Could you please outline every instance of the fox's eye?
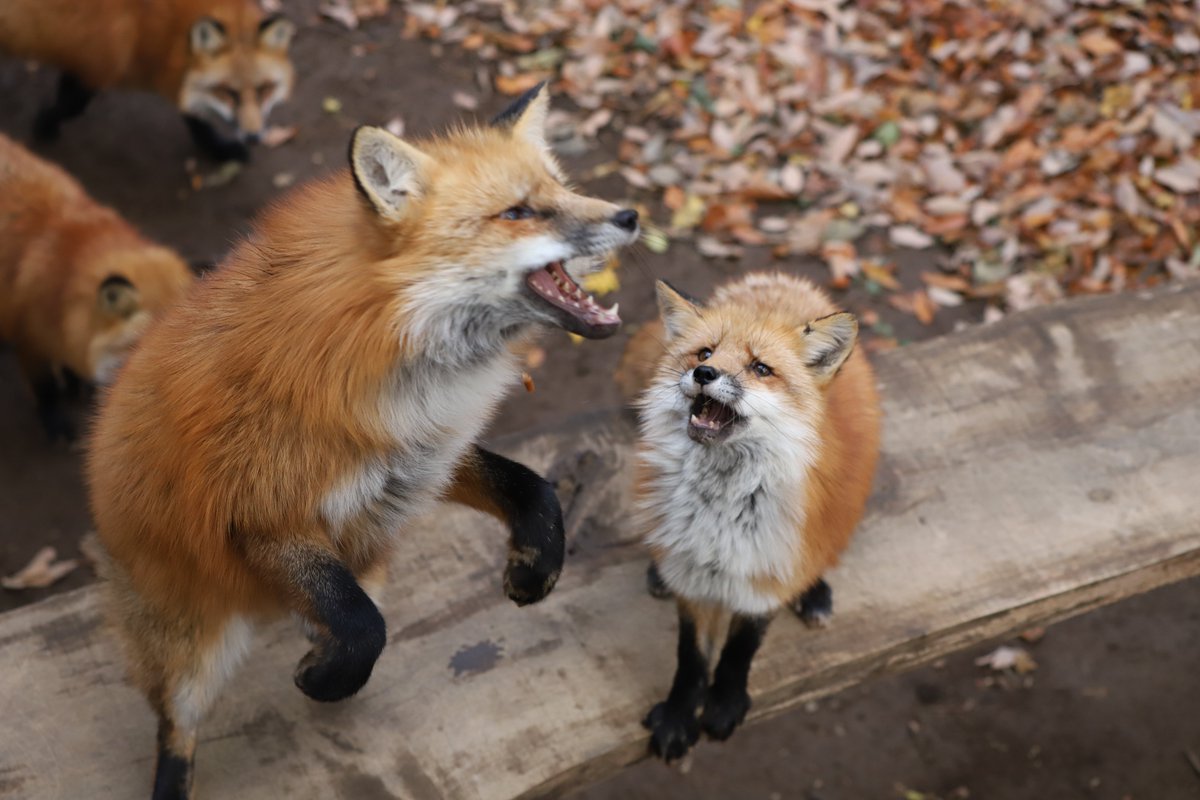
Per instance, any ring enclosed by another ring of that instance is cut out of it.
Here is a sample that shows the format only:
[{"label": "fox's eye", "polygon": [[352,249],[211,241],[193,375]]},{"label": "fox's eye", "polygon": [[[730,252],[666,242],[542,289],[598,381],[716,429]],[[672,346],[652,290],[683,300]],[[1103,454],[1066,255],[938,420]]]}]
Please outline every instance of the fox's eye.
[{"label": "fox's eye", "polygon": [[238,91],[232,86],[223,84],[216,87],[215,91],[231,104],[235,106],[238,105],[240,98]]},{"label": "fox's eye", "polygon": [[754,361],[751,365],[751,367],[759,377],[765,378],[774,374],[772,368],[760,361]]},{"label": "fox's eye", "polygon": [[268,81],[257,86],[256,91],[260,99],[264,99],[274,92],[276,85],[274,82]]},{"label": "fox's eye", "polygon": [[517,205],[507,209],[500,213],[499,217],[504,220],[513,221],[528,219],[535,216],[535,212],[529,206],[523,205]]},{"label": "fox's eye", "polygon": [[697,354],[698,359],[701,361],[705,361],[709,359],[713,354],[713,349],[705,347],[701,349]]}]

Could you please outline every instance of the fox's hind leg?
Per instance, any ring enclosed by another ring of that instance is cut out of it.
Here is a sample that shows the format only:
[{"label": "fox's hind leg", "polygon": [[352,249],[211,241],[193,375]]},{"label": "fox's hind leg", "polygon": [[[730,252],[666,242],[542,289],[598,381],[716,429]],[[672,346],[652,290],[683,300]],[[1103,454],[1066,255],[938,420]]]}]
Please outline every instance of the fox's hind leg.
[{"label": "fox's hind leg", "polygon": [[132,679],[145,693],[158,716],[158,755],[154,781],[154,800],[186,800],[192,789],[192,761],[196,748],[196,737],[200,722],[226,681],[245,655],[251,634],[251,626],[242,616],[231,616],[221,624],[201,627],[179,620],[166,620],[152,616],[143,609],[120,621],[130,643]]},{"label": "fox's hind leg", "polygon": [[790,607],[807,626],[813,628],[823,628],[829,625],[833,611],[832,589],[824,579],[818,579],[813,585],[791,603]]},{"label": "fox's hind leg", "polygon": [[256,535],[242,535],[237,539],[250,566],[278,591],[289,607],[307,622],[314,646],[299,662],[294,678],[297,687],[312,699],[325,702],[342,700],[356,693],[367,681],[386,643],[386,625],[376,605],[360,585],[348,567],[331,551],[317,542]]},{"label": "fox's hind leg", "polygon": [[34,138],[39,141],[48,142],[56,140],[60,133],[62,123],[82,114],[93,97],[95,92],[87,87],[74,75],[64,71],[60,77],[54,102],[40,111],[36,116],[33,129]]}]

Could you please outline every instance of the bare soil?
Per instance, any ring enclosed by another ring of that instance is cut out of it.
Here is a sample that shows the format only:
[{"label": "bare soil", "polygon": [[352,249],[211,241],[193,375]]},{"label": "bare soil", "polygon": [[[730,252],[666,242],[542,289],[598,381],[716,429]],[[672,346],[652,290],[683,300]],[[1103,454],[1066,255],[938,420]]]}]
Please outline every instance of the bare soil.
[{"label": "bare soil", "polygon": [[[798,709],[743,731],[726,745],[700,745],[685,772],[646,762],[575,796],[592,800],[651,798],[800,798],[812,800],[903,797],[910,790],[938,797],[1173,800],[1200,796],[1200,775],[1185,759],[1186,750],[1200,756],[1200,703],[1196,696],[1200,649],[1200,581],[1193,580],[1054,626],[1032,650],[1041,667],[1029,677],[994,679],[971,661],[984,650],[956,655],[940,665],[868,682],[807,709]],[[400,114],[412,134],[435,131],[465,115],[451,100],[453,90],[472,91],[481,98],[480,117],[500,110],[505,101],[479,89],[474,63],[452,52],[399,38],[397,21],[376,23],[354,33],[314,19],[309,1],[296,3],[301,31],[294,49],[301,72],[297,95],[276,114],[275,123],[299,125],[297,139],[275,150],[258,149],[252,162],[228,185],[194,191],[184,163],[194,156],[183,125],[170,105],[157,97],[127,93],[105,94],[51,146],[33,148],[77,176],[93,196],[112,205],[151,236],[173,246],[195,263],[214,263],[249,225],[255,212],[281,194],[279,186],[341,167],[351,129],[363,122],[380,124]],[[14,573],[44,544],[72,558],[89,526],[79,453],[51,448],[44,440],[10,357],[0,353],[0,573]],[[545,335],[546,363],[534,373],[535,393],[514,392],[497,417],[489,436],[543,426],[578,413],[620,403],[612,378],[627,335],[574,345],[559,331]],[[674,242],[665,255],[639,251],[625,259],[618,296],[626,322],[636,324],[653,316],[652,278],[661,277],[702,297],[721,281],[751,268],[781,269],[827,282],[828,270],[816,261],[773,262],[767,253],[753,250],[741,262],[705,260],[688,243]],[[53,92],[54,74],[9,60],[0,61],[0,130],[26,143],[36,108]],[[924,327],[859,286],[837,296],[852,311],[874,310],[902,342],[947,333],[960,321],[977,322],[979,307],[940,311],[933,325]],[[50,589],[0,593],[0,611],[88,583],[90,572],[83,568]],[[888,252],[905,284],[914,287],[935,256],[925,253]],[[612,157],[604,135],[597,150],[567,162],[575,172]],[[585,187],[612,200],[623,197],[624,186],[609,179]],[[341,101],[338,114],[323,110],[325,97]]]}]

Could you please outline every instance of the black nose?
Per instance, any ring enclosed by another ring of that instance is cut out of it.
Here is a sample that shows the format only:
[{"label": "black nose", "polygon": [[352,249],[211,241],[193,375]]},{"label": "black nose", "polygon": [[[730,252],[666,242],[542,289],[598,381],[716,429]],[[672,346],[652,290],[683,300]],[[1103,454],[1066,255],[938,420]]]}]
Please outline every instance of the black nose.
[{"label": "black nose", "polygon": [[705,365],[697,366],[693,371],[693,377],[696,382],[701,385],[705,385],[714,381],[719,377],[718,373],[713,367]]},{"label": "black nose", "polygon": [[261,134],[256,132],[250,132],[243,135],[244,142],[248,145],[256,145],[260,143],[261,139]]},{"label": "black nose", "polygon": [[638,223],[638,212],[633,209],[622,209],[613,216],[612,221],[616,226],[627,231],[632,231],[636,230]]}]

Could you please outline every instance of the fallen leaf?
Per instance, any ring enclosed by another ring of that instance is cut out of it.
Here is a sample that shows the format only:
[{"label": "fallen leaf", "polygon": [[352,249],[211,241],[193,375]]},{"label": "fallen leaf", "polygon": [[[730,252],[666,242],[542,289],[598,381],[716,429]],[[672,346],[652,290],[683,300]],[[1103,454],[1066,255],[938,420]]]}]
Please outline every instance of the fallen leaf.
[{"label": "fallen leaf", "polygon": [[642,229],[641,240],[646,247],[652,252],[659,254],[665,253],[669,249],[670,243],[669,237],[660,229],[654,226],[647,224],[643,224]]},{"label": "fallen leaf", "polygon": [[0,585],[9,590],[18,590],[47,587],[64,577],[76,568],[78,564],[76,559],[56,561],[57,555],[55,548],[47,546],[40,549],[26,566],[16,574],[0,579]]},{"label": "fallen leaf", "polygon": [[346,0],[336,0],[332,2],[326,2],[318,6],[318,14],[336,22],[350,30],[358,29],[359,21],[358,16]]},{"label": "fallen leaf", "polygon": [[531,375],[527,372],[522,372],[522,382],[527,393],[533,393],[535,390],[535,384]]},{"label": "fallen leaf", "polygon": [[298,131],[298,126],[279,126],[271,125],[266,128],[262,135],[262,143],[269,148],[275,148],[294,139]]},{"label": "fallen leaf", "polygon": [[583,277],[580,284],[585,291],[599,297],[607,295],[620,289],[620,282],[616,271],[617,261],[616,257],[610,257],[604,267],[599,271],[591,273]]},{"label": "fallen leaf", "polygon": [[478,108],[479,102],[475,96],[465,91],[458,90],[452,93],[452,102],[457,106],[466,110],[474,111]]},{"label": "fallen leaf", "polygon": [[911,226],[902,225],[892,227],[889,232],[889,240],[897,246],[918,249],[929,248],[934,242],[933,238]]},{"label": "fallen leaf", "polygon": [[528,347],[524,358],[525,366],[530,370],[535,370],[539,368],[544,364],[547,355],[545,349],[536,345]]},{"label": "fallen leaf", "polygon": [[975,659],[975,664],[996,671],[1014,671],[1019,674],[1027,674],[1036,670],[1038,665],[1031,655],[1024,648],[1017,646],[1002,645],[987,655]]}]

